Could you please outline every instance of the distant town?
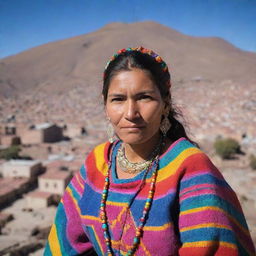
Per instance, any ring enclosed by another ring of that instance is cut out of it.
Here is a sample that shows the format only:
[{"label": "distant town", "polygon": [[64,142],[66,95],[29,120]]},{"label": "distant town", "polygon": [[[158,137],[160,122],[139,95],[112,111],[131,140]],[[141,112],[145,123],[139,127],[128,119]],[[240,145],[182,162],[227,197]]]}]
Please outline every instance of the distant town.
[{"label": "distant town", "polygon": [[[88,138],[87,130],[82,126],[72,124],[60,126],[52,123],[43,123],[27,126],[16,123],[15,116],[10,116],[6,120],[0,127],[0,148],[1,152],[0,169],[0,255],[28,255],[44,246],[50,227],[53,222],[58,203],[67,185],[75,172],[79,170],[82,165],[86,155],[97,141]],[[78,145],[80,145],[83,149],[76,153]],[[83,143],[87,137],[89,143]]]}]

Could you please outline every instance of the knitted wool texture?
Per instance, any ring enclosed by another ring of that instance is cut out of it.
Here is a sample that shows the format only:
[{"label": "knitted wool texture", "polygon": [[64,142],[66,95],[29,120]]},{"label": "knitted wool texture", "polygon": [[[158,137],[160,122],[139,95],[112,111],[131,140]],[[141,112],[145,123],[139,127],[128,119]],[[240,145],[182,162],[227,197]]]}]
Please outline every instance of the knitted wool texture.
[{"label": "knitted wool texture", "polygon": [[[145,225],[142,239],[135,255],[165,256],[170,255],[192,256],[215,255],[255,255],[255,251],[241,207],[235,194],[217,169],[205,154],[183,137],[172,144],[166,153],[160,157],[154,200]],[[44,255],[78,255],[91,252],[91,255],[105,255],[106,249],[99,213],[101,196],[104,185],[104,177],[106,173],[110,143],[105,143],[98,146],[90,153],[80,171],[72,179],[58,207],[55,221],[50,232]],[[132,240],[135,235],[135,228],[138,224],[148,193],[152,173],[141,173],[131,179],[117,179],[114,160],[111,172],[109,193],[106,207],[112,245],[115,255],[125,255],[132,245]],[[121,143],[117,143],[111,156],[115,159],[117,149]]]}]

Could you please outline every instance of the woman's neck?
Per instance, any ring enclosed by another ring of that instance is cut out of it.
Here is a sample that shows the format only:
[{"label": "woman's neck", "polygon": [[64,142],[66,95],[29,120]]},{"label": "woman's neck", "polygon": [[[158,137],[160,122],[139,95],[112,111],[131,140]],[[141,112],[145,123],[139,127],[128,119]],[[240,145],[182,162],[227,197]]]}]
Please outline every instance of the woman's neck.
[{"label": "woman's neck", "polygon": [[124,143],[125,153],[126,156],[130,162],[134,162],[134,163],[143,161],[148,159],[152,153],[156,148],[159,144],[159,140],[161,139],[161,135],[158,133],[157,133],[149,140],[144,143],[140,144],[128,144]]}]

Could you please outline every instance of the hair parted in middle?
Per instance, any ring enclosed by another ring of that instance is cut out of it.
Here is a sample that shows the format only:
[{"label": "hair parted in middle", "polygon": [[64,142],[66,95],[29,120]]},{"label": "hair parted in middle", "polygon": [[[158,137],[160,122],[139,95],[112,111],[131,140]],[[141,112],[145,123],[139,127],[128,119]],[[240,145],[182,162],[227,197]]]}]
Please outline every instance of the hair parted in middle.
[{"label": "hair parted in middle", "polygon": [[171,78],[168,67],[161,57],[156,53],[151,50],[147,49],[143,47],[137,47],[133,48],[122,49],[112,56],[112,58],[107,63],[104,71],[103,78],[103,84],[102,93],[105,105],[107,100],[109,87],[111,83],[112,78],[120,72],[123,71],[130,71],[133,69],[138,69],[142,70],[147,73],[159,90],[162,98],[167,105],[169,111],[168,118],[171,125],[171,129],[167,132],[166,136],[170,138],[173,142],[174,141],[182,137],[186,138],[196,145],[198,144],[194,142],[188,137],[184,127],[178,119],[178,117],[182,118],[182,113],[176,108],[174,106],[171,99],[171,94],[170,90],[171,86]]}]

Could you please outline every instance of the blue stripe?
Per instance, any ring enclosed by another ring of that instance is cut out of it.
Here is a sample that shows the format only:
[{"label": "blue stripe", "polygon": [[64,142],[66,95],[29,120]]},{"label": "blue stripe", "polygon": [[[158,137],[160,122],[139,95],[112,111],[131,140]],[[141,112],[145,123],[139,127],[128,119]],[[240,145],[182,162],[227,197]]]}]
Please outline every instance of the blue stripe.
[{"label": "blue stripe", "polygon": [[247,226],[245,219],[243,214],[238,211],[229,203],[225,200],[216,195],[210,194],[206,194],[208,195],[201,195],[190,198],[183,200],[181,204],[180,211],[181,212],[192,209],[202,207],[208,207],[212,206],[214,207],[218,207],[224,210],[224,211],[228,213],[236,219],[244,228],[248,229]]},{"label": "blue stripe", "polygon": [[81,197],[79,193],[78,193],[72,183],[70,182],[68,186],[71,190],[72,194],[76,201],[76,202],[80,202],[79,201]]},{"label": "blue stripe", "polygon": [[[67,220],[63,204],[61,203],[60,203],[57,210],[56,217],[55,225],[56,225],[57,234],[60,245],[60,247],[62,255],[66,255],[64,254],[73,250],[71,249],[73,249],[66,236],[66,228]],[[70,253],[69,255],[71,255]]]},{"label": "blue stripe", "polygon": [[83,179],[86,180],[86,172],[85,165],[83,164],[80,169],[80,173]]},{"label": "blue stripe", "polygon": [[52,256],[52,254],[49,246],[49,242],[48,241],[45,247],[43,256]]},{"label": "blue stripe", "polygon": [[187,149],[192,148],[196,148],[192,143],[187,140],[183,140],[177,143],[171,150],[160,159],[159,164],[159,169],[163,168],[168,165],[184,151]]},{"label": "blue stripe", "polygon": [[198,176],[190,178],[189,180],[181,181],[180,190],[181,191],[184,189],[189,187],[192,186],[205,183],[208,184],[212,184],[217,186],[218,185],[223,187],[230,188],[230,187],[225,180],[221,180],[215,177],[209,173],[205,174],[199,175]]},{"label": "blue stripe", "polygon": [[87,184],[85,184],[84,192],[85,191],[87,192],[85,193],[84,193],[82,197],[79,201],[78,204],[82,215],[89,215],[97,217],[99,216],[100,204],[102,195],[101,194],[96,192]]},{"label": "blue stripe", "polygon": [[90,226],[86,226],[87,232],[89,236],[90,241],[93,245],[93,247],[97,254],[99,256],[103,255],[101,251],[100,247],[97,241],[95,233],[92,227]]},{"label": "blue stripe", "polygon": [[209,227],[205,228],[202,228],[185,231],[180,233],[181,237],[181,241],[182,243],[187,242],[208,241],[221,241],[236,244],[236,239],[234,235],[233,231],[226,229],[220,228]]},{"label": "blue stripe", "polygon": [[[146,225],[149,226],[162,226],[168,223],[173,222],[172,218],[172,214],[170,214],[170,210],[175,202],[175,193],[171,193],[173,194],[168,194],[168,196],[155,200],[153,200],[151,208],[149,212],[149,217],[147,220]],[[142,217],[142,213],[145,205],[146,200],[135,200],[132,205],[131,207],[131,211],[135,222],[136,222],[137,227],[139,224],[139,219]],[[177,213],[178,215],[178,210]]]}]

